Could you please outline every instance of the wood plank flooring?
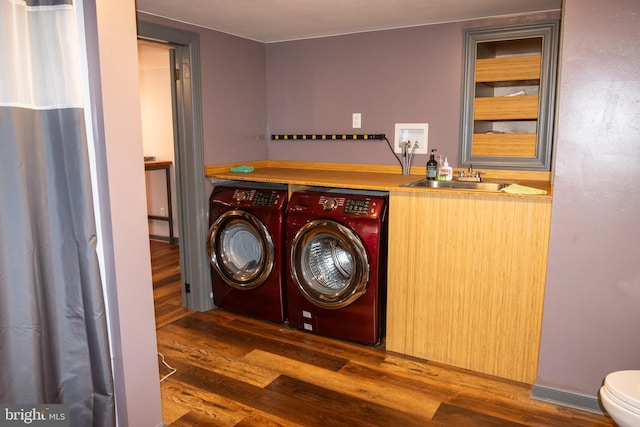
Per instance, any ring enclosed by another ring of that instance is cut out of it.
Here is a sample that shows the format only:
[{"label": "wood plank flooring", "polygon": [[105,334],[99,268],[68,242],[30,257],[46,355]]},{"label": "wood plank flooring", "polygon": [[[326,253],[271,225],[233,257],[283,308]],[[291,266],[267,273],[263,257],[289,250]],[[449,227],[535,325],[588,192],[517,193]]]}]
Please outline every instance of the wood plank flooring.
[{"label": "wood plank flooring", "polygon": [[[218,309],[203,313],[188,311],[181,307],[181,298],[177,246],[162,242],[151,242],[156,311],[158,350],[176,371],[161,383],[164,421],[171,427],[196,426],[474,426],[480,427],[503,426],[614,426],[610,418],[530,399],[530,386],[454,368],[385,351],[384,346],[369,347],[302,332],[281,324],[276,324],[237,315]],[[159,359],[161,377],[171,372]]]},{"label": "wood plank flooring", "polygon": [[156,240],[150,240],[154,303],[156,323],[156,328],[158,329],[188,314],[188,310],[182,305],[181,276],[181,272],[179,262],[179,246],[174,244]]}]

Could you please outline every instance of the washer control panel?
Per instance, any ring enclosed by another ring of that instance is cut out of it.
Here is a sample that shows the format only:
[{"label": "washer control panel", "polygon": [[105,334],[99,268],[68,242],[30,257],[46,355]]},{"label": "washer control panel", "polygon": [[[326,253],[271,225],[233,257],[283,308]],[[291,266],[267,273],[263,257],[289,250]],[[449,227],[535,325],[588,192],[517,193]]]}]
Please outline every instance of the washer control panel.
[{"label": "washer control panel", "polygon": [[280,200],[283,196],[281,192],[276,190],[268,191],[252,189],[235,189],[232,197],[237,204],[266,207],[274,205],[279,205]]},{"label": "washer control panel", "polygon": [[288,199],[288,193],[286,189],[272,188],[258,188],[220,185],[215,187],[210,198],[210,205],[244,208],[251,207],[269,209],[279,209],[286,206]]},{"label": "washer control panel", "polygon": [[253,206],[269,206],[273,205],[276,199],[280,197],[280,194],[273,191],[269,192],[263,191],[257,191],[255,196],[253,200]]}]

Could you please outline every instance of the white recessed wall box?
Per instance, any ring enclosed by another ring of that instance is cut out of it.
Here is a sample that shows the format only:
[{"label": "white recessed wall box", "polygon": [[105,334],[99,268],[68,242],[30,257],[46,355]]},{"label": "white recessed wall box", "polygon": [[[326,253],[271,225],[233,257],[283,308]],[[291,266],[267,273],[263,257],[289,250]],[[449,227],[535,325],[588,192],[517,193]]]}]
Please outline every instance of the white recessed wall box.
[{"label": "white recessed wall box", "polygon": [[413,150],[413,154],[428,154],[428,123],[395,123],[395,135],[394,152],[402,154],[402,145],[409,143],[409,151]]}]

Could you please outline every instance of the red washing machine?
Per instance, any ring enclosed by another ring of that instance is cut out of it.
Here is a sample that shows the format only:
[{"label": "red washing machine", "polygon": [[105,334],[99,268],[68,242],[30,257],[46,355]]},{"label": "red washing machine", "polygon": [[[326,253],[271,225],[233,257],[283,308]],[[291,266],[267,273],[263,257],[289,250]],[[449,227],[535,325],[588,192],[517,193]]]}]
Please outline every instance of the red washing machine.
[{"label": "red washing machine", "polygon": [[210,198],[209,229],[207,244],[212,276],[212,287],[215,305],[226,310],[261,319],[276,322],[284,322],[286,318],[286,310],[283,271],[286,264],[284,260],[284,220],[286,211],[288,190],[286,186],[256,183],[239,183],[233,182],[215,186]]},{"label": "red washing machine", "polygon": [[289,322],[292,326],[321,335],[367,344],[379,344],[384,336],[386,309],[387,221],[388,192],[361,192],[324,189],[320,191],[298,192],[292,194],[287,211],[286,242],[289,249],[287,276],[287,302]]}]

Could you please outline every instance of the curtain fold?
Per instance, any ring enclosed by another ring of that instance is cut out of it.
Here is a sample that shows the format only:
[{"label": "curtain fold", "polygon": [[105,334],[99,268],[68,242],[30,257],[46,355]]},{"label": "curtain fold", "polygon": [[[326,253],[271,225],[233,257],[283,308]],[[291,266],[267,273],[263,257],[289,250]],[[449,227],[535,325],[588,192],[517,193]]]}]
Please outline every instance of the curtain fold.
[{"label": "curtain fold", "polygon": [[0,70],[0,366],[4,367],[0,380],[0,403],[23,404],[68,404],[71,426],[115,426],[115,408],[106,314],[96,248],[97,243],[82,96],[75,17],[71,0],[0,0],[0,57],[5,60]]}]

